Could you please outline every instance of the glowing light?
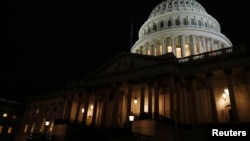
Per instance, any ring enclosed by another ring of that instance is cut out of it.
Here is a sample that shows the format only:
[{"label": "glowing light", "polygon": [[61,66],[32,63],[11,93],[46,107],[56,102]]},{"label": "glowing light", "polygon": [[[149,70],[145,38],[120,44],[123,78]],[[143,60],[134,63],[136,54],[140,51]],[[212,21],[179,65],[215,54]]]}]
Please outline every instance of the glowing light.
[{"label": "glowing light", "polygon": [[132,121],[130,122],[134,121],[135,116],[133,115],[129,115],[129,121]]},{"label": "glowing light", "polygon": [[138,102],[137,97],[135,97],[133,102],[135,106],[136,105],[137,105]]},{"label": "glowing light", "polygon": [[45,122],[45,126],[47,126],[51,123],[48,121],[47,121]]},{"label": "glowing light", "polygon": [[225,88],[223,93],[222,96],[222,97],[225,101],[229,95],[229,91],[228,88]]}]

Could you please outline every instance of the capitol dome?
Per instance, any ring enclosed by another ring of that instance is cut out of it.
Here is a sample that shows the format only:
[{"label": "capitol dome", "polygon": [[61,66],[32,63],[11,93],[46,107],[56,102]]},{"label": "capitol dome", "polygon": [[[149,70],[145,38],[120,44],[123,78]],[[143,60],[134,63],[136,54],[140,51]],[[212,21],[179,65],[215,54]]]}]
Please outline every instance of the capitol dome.
[{"label": "capitol dome", "polygon": [[217,20],[207,13],[207,12],[201,4],[194,0],[163,0],[153,9],[148,18],[145,22],[140,28],[139,32],[138,39],[132,47],[130,52],[135,53],[156,56],[172,52],[177,58],[187,57],[191,55],[197,55],[202,53],[207,52],[218,50],[223,48],[232,47],[232,43],[226,36],[221,33],[220,25]]}]

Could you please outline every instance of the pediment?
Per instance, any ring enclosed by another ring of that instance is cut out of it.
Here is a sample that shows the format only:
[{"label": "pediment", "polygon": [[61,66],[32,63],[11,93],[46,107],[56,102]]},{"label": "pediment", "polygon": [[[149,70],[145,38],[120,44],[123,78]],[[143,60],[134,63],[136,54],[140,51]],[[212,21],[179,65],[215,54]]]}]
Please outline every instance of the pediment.
[{"label": "pediment", "polygon": [[119,73],[125,73],[134,70],[149,66],[157,63],[159,61],[157,61],[158,59],[154,56],[143,55],[139,54],[127,53],[122,53],[120,54],[108,62],[101,66],[96,70],[92,73],[92,77],[91,78],[95,77],[95,78],[104,76],[113,75]]}]

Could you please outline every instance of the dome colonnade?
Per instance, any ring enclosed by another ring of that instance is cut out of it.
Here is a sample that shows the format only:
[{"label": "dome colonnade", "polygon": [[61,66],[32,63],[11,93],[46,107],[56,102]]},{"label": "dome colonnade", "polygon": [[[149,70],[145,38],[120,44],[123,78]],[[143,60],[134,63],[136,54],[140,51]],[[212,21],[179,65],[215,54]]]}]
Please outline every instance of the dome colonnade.
[{"label": "dome colonnade", "polygon": [[197,2],[193,0],[165,0],[158,4],[152,12],[147,20],[141,27],[139,31],[139,38],[132,48],[130,52],[140,54],[153,55],[155,56],[165,54],[171,52],[178,58],[185,57],[211,51],[217,50],[228,47],[232,47],[232,44],[228,38],[220,32],[220,26],[216,19],[209,15],[203,7]]}]

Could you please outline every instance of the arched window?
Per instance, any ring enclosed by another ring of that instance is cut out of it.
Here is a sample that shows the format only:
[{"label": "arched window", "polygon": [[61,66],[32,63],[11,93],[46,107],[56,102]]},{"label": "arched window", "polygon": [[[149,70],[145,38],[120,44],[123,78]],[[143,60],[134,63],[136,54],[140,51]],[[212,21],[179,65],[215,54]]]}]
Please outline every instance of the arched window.
[{"label": "arched window", "polygon": [[208,25],[209,24],[205,23],[205,27],[208,27]]},{"label": "arched window", "polygon": [[157,27],[154,23],[153,28],[154,31],[155,29],[156,31]]},{"label": "arched window", "polygon": [[169,27],[172,26],[172,23],[170,19],[168,22],[168,25]]},{"label": "arched window", "polygon": [[195,25],[195,23],[194,19],[191,19],[191,25]]},{"label": "arched window", "polygon": [[188,25],[188,21],[185,17],[183,20],[184,25]]},{"label": "arched window", "polygon": [[180,23],[179,19],[176,19],[175,21],[175,25],[180,25]]},{"label": "arched window", "polygon": [[161,28],[165,27],[164,26],[163,20],[162,22],[161,20],[160,27]]},{"label": "arched window", "polygon": [[199,27],[200,26],[202,25],[200,19],[198,22]]}]

